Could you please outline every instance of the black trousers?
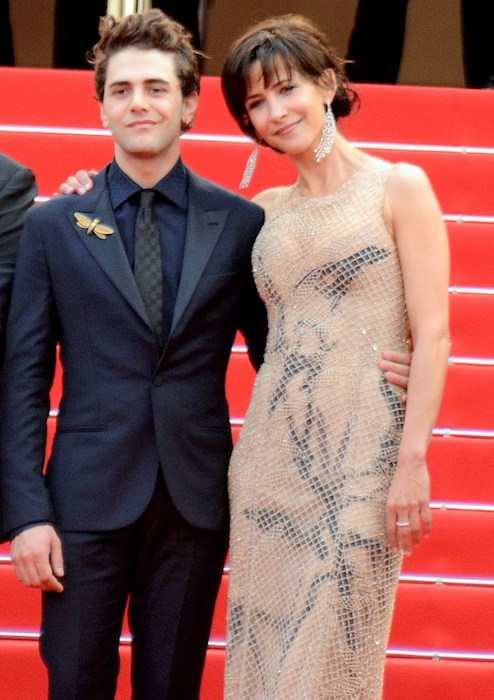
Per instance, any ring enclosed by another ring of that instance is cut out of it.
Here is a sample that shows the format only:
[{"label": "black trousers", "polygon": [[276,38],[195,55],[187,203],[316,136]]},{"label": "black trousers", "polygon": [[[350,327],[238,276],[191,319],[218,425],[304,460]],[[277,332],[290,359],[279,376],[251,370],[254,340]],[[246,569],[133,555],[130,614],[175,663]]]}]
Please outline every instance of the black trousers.
[{"label": "black trousers", "polygon": [[483,3],[478,0],[462,0],[461,6],[462,18],[463,46],[463,60],[466,86],[474,88],[494,87],[494,52],[492,35],[494,27],[494,6],[492,2]]},{"label": "black trousers", "polygon": [[143,515],[136,523],[116,531],[95,533],[61,533],[66,567],[63,594],[48,593],[43,595],[42,617],[41,654],[49,673],[49,700],[113,700],[115,693],[119,664],[118,648],[123,617],[127,602],[132,636],[132,700],[197,700],[213,613],[227,547],[227,533],[200,530],[189,525],[175,509],[160,477],[152,499]]},{"label": "black trousers", "polygon": [[347,65],[347,72],[349,79],[353,82],[359,82],[393,84],[397,82],[402,56],[407,16],[408,0],[359,0],[353,29],[350,37],[347,58],[354,62]]},{"label": "black trousers", "polygon": [[[98,31],[99,17],[106,15],[107,0],[85,0],[83,10],[80,5],[72,0],[56,0],[55,13],[54,66],[64,68],[91,68],[85,57],[87,53],[98,40]],[[191,32],[195,48],[200,48],[199,15],[199,0],[154,0],[152,6],[160,9],[187,28]]]},{"label": "black trousers", "polygon": [[10,17],[10,5],[9,0],[0,0],[0,65],[14,65],[14,55]]},{"label": "black trousers", "polygon": [[[347,75],[352,82],[359,82],[393,84],[397,82],[401,63],[407,18],[408,0],[359,0],[356,16],[348,47],[347,58],[354,62],[347,65]],[[461,0],[462,45],[465,82],[466,87],[494,87],[494,51],[492,47],[492,30],[494,23],[494,3],[476,0]]]}]

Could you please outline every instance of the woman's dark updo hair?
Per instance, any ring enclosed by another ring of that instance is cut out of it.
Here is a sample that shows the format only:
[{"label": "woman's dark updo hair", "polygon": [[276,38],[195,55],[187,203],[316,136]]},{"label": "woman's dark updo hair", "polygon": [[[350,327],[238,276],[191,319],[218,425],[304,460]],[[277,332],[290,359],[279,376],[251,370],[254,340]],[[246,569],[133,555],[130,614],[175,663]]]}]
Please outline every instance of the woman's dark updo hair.
[{"label": "woman's dark updo hair", "polygon": [[349,114],[359,103],[358,95],[349,85],[344,69],[345,61],[337,55],[329,45],[327,37],[308,19],[300,15],[290,14],[267,19],[253,26],[234,42],[229,51],[223,69],[221,79],[222,89],[227,106],[242,131],[249,136],[255,139],[255,131],[248,117],[245,105],[250,70],[253,62],[259,62],[265,85],[270,85],[276,77],[279,62],[285,65],[290,75],[293,69],[316,84],[325,85],[327,70],[333,70],[336,78],[336,90],[332,103],[332,109],[336,120]]}]

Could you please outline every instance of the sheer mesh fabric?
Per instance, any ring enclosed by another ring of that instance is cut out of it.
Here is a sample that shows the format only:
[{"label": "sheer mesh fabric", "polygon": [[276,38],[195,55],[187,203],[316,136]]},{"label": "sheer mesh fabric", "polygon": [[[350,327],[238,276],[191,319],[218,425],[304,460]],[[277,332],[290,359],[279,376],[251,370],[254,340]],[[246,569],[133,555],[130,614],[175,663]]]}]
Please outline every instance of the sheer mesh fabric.
[{"label": "sheer mesh fabric", "polygon": [[296,196],[293,188],[282,189],[252,252],[256,282],[269,314],[269,335],[264,364],[258,374],[245,424],[231,463],[229,481],[232,517],[231,552],[232,569],[229,582],[229,640],[225,697],[229,700],[380,700],[385,654],[401,559],[387,547],[385,533],[385,502],[396,463],[404,416],[399,390],[386,383],[377,365],[382,349],[405,351],[408,329],[402,278],[396,247],[383,219],[384,184],[391,165],[372,158],[331,196],[305,199]]}]

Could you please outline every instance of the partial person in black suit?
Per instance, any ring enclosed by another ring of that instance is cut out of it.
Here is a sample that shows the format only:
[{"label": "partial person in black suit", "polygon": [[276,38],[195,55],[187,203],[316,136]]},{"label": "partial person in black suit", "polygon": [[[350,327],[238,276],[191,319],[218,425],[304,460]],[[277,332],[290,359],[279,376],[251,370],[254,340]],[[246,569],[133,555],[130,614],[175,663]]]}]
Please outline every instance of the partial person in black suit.
[{"label": "partial person in black suit", "polygon": [[[347,67],[347,74],[351,81],[372,83],[395,84],[398,80],[403,51],[408,11],[408,0],[359,0],[354,24],[349,42],[347,57],[350,62]],[[492,29],[494,22],[494,4],[461,0],[461,22],[463,61],[466,87],[477,88],[494,87],[494,52],[492,48]]]},{"label": "partial person in black suit", "polygon": [[33,173],[27,168],[3,154],[0,154],[0,338],[3,339],[12,283],[15,267],[15,261],[19,240],[27,210],[33,203],[37,190]]},{"label": "partial person in black suit", "polygon": [[[72,0],[56,0],[55,11],[54,62],[55,67],[69,68],[87,68],[86,54],[88,50],[97,40],[99,18],[106,14],[107,0],[91,0],[85,3],[83,12],[80,5]],[[205,11],[208,0],[176,0],[153,0],[153,7],[160,9],[182,25],[191,33],[193,45],[197,49],[203,49],[202,24],[202,15]]]},{"label": "partial person in black suit", "polygon": [[10,16],[10,4],[9,0],[3,0],[0,3],[0,65],[14,65],[14,54]]},{"label": "partial person in black suit", "polygon": [[[56,198],[30,212],[21,241],[7,334],[1,442],[4,528],[13,539],[12,554],[17,575],[24,584],[43,589],[41,652],[49,671],[50,700],[108,700],[114,697],[118,667],[118,641],[127,599],[133,639],[132,681],[134,697],[143,700],[197,699],[212,615],[227,546],[228,509],[225,474],[232,448],[224,377],[236,330],[244,331],[255,368],[260,364],[265,342],[266,318],[251,277],[250,250],[265,216],[260,208],[191,173],[180,160],[179,136],[194,120],[199,82],[196,56],[182,27],[155,10],[117,22],[107,19],[95,55],[96,83],[104,123],[114,133],[115,157],[87,195]],[[137,217],[142,190],[155,192],[151,228],[157,230],[161,249],[162,327],[152,325],[153,313],[137,283]],[[43,470],[49,400],[58,342],[63,370],[63,391],[54,444],[46,475]]]}]

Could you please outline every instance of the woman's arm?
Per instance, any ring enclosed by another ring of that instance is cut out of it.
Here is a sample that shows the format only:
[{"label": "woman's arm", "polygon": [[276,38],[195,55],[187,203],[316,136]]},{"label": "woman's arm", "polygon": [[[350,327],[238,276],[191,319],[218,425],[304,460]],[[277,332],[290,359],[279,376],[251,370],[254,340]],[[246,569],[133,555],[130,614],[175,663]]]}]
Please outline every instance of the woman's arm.
[{"label": "woman's arm", "polygon": [[426,455],[432,431],[440,406],[446,372],[450,344],[448,303],[449,253],[447,234],[438,203],[424,171],[414,166],[401,164],[395,167],[387,182],[387,195],[392,227],[399,253],[404,283],[405,295],[414,349],[407,393],[407,404],[403,435],[399,453],[397,470],[391,485],[387,505],[387,527],[389,542],[394,547],[410,554],[413,545],[419,542],[422,534],[429,534],[431,523],[429,505],[430,489]]}]

